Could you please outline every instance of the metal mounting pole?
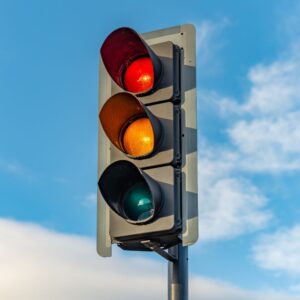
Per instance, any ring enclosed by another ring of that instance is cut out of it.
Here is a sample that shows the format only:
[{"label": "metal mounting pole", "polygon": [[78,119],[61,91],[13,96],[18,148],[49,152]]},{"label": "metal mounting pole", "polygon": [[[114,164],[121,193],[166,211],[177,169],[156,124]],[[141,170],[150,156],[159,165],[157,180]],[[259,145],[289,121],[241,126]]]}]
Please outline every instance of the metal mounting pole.
[{"label": "metal mounting pole", "polygon": [[169,261],[168,266],[168,300],[188,300],[188,247],[184,247],[180,244],[173,247],[168,250],[169,254],[178,258],[176,261]]}]

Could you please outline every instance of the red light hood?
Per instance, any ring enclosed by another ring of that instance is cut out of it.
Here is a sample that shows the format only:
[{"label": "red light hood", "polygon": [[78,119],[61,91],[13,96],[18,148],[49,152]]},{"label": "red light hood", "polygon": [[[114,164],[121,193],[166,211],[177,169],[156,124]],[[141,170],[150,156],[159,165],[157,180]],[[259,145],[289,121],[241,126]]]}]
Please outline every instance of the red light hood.
[{"label": "red light hood", "polygon": [[143,94],[150,92],[154,89],[159,81],[162,69],[160,60],[152,50],[138,34],[133,29],[125,27],[117,29],[108,35],[103,44],[100,50],[101,56],[107,71],[115,82],[123,89],[130,92],[137,93],[136,91],[131,91],[126,88],[124,81],[124,74],[130,64],[136,60],[142,57],[150,58],[153,66],[153,73],[154,77],[152,86],[146,90],[138,92]]}]

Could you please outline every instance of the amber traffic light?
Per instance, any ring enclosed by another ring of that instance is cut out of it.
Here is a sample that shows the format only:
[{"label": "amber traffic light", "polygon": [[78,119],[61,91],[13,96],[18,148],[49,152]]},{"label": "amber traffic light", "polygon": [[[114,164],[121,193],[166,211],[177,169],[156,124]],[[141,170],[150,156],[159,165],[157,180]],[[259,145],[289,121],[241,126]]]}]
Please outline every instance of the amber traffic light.
[{"label": "amber traffic light", "polygon": [[152,126],[149,118],[145,117],[141,117],[132,121],[125,130],[123,136],[123,143],[125,152],[134,157],[144,156],[148,154],[153,152],[154,146],[154,134]]},{"label": "amber traffic light", "polygon": [[116,148],[132,158],[139,158],[146,157],[153,154],[160,142],[162,134],[160,121],[154,116],[148,108],[144,105],[134,96],[125,92],[118,93],[109,98],[103,106],[100,112],[99,117],[102,126],[107,136]]}]

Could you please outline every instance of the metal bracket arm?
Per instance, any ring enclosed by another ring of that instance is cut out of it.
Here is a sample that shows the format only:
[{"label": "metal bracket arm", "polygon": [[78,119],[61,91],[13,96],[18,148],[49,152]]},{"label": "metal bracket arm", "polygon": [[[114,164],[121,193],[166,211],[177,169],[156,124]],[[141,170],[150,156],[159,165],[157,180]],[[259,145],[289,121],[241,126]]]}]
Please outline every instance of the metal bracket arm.
[{"label": "metal bracket arm", "polygon": [[168,261],[175,262],[178,260],[177,256],[169,254],[169,253],[164,250],[160,248],[159,244],[151,241],[149,240],[145,240],[147,241],[141,241],[141,245],[142,244],[149,249],[156,252],[158,254],[168,260]]}]

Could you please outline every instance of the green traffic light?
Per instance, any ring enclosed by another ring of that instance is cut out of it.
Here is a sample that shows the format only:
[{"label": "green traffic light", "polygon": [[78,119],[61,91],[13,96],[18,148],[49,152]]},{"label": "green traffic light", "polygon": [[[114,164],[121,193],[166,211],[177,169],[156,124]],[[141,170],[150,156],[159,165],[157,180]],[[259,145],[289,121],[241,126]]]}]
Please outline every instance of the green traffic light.
[{"label": "green traffic light", "polygon": [[129,189],[125,193],[123,197],[123,208],[124,212],[129,219],[133,221],[142,221],[147,219],[153,215],[154,211],[154,207],[152,199],[150,190],[145,182],[138,182]]}]

